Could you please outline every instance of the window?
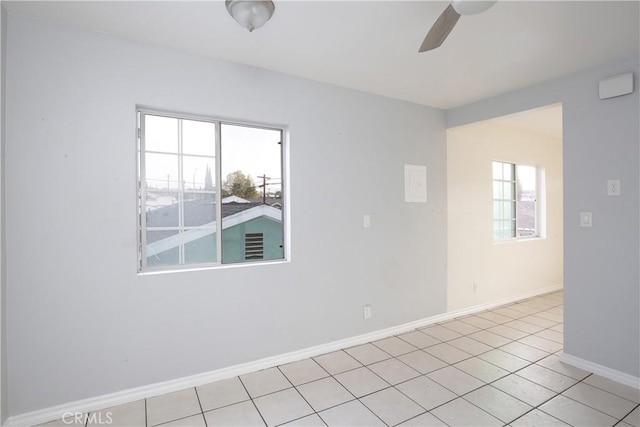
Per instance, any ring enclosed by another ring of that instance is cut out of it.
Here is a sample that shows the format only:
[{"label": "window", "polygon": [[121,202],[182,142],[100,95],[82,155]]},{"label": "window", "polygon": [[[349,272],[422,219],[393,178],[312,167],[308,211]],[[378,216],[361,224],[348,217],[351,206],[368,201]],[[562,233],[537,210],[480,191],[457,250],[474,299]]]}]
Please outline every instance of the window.
[{"label": "window", "polygon": [[539,180],[539,173],[536,167],[503,162],[493,161],[493,232],[494,240],[537,237],[540,235],[539,226],[538,186]]},{"label": "window", "polygon": [[138,110],[138,130],[139,271],[149,271],[237,263],[284,259],[283,182],[282,142],[283,136],[282,129],[227,123],[217,120]]}]

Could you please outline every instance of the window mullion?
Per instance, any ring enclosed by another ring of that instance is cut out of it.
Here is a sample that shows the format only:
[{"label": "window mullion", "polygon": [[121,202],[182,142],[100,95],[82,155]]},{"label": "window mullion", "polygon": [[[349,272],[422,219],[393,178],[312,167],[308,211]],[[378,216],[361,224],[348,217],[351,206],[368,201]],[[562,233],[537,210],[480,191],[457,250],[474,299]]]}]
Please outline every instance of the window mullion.
[{"label": "window mullion", "polygon": [[215,167],[216,171],[215,176],[215,207],[216,211],[215,215],[216,221],[216,262],[220,264],[222,263],[222,193],[221,189],[222,185],[222,173],[221,138],[221,123],[216,121],[215,126]]},{"label": "window mullion", "polygon": [[140,264],[141,269],[147,269],[147,255],[146,216],[146,184],[145,145],[145,121],[146,115],[142,112],[140,115],[139,130],[139,151],[138,155],[140,172],[138,182],[140,190],[140,211],[139,215],[140,227],[140,248],[139,252],[141,257]]},{"label": "window mullion", "polygon": [[182,129],[183,120],[178,118],[178,182],[178,216],[179,238],[179,259],[178,263],[181,265],[185,264],[184,235],[184,194],[183,159],[183,152]]}]

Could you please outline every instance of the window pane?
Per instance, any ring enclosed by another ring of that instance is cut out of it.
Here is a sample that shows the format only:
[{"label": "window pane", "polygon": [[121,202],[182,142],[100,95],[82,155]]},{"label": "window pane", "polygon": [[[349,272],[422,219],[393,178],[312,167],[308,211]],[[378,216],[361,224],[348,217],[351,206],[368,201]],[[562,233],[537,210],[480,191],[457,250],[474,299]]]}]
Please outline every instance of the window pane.
[{"label": "window pane", "polygon": [[493,161],[492,164],[493,175],[493,179],[498,179],[498,180],[502,179],[502,162],[497,162]]},{"label": "window pane", "polygon": [[502,202],[497,201],[493,201],[493,218],[497,220],[498,219],[505,219],[503,218],[502,209]]},{"label": "window pane", "polygon": [[216,207],[214,195],[210,193],[185,193],[184,198],[184,227],[197,227],[202,226],[215,227],[215,215]]},{"label": "window pane", "polygon": [[215,179],[215,158],[208,158],[188,156],[183,156],[183,177],[185,190],[214,191]]},{"label": "window pane", "polygon": [[537,168],[530,166],[525,166],[517,165],[517,185],[518,189],[517,200],[517,233],[518,237],[532,237],[538,235],[536,219],[537,219],[537,209],[536,205],[537,201]]},{"label": "window pane", "polygon": [[[221,128],[221,149],[223,188],[222,189],[226,202],[222,204],[222,263],[233,263],[264,259],[282,259],[284,255],[283,242],[282,201],[282,190],[281,131],[223,124]],[[261,235],[262,248],[261,259],[257,235]]]},{"label": "window pane", "polygon": [[[172,197],[170,196],[161,196],[153,200],[147,200],[146,224],[148,228],[161,227],[178,227],[179,223],[179,206],[177,194]],[[147,193],[148,199],[153,193]]]},{"label": "window pane", "polygon": [[214,123],[191,120],[183,120],[182,128],[183,136],[183,152],[184,154],[215,156],[215,125]]},{"label": "window pane", "polygon": [[503,179],[506,180],[514,180],[513,172],[514,166],[514,164],[508,163],[503,163]]},{"label": "window pane", "polygon": [[513,193],[513,189],[514,185],[512,182],[503,182],[503,199],[508,200],[514,200],[515,198]]},{"label": "window pane", "polygon": [[178,190],[179,186],[178,165],[178,161],[179,157],[176,155],[147,153],[145,156],[145,180],[147,192],[158,192],[158,194],[164,194],[163,191],[172,190]]},{"label": "window pane", "polygon": [[509,219],[515,218],[515,214],[514,209],[515,207],[513,202],[502,202],[502,209],[503,219]]},{"label": "window pane", "polygon": [[157,151],[173,153],[177,153],[178,149],[178,119],[151,115],[145,115],[145,151]]},{"label": "window pane", "polygon": [[216,262],[216,232],[215,228],[204,228],[198,229],[186,230],[183,235],[185,256],[185,264],[206,263],[212,263]]},{"label": "window pane", "polygon": [[157,231],[151,230],[147,230],[146,235],[147,244],[146,248],[147,260],[147,266],[152,267],[156,266],[177,265],[179,262],[180,239],[178,230]]},{"label": "window pane", "polygon": [[503,199],[503,183],[500,181],[494,181],[493,184],[493,198],[496,199]]}]

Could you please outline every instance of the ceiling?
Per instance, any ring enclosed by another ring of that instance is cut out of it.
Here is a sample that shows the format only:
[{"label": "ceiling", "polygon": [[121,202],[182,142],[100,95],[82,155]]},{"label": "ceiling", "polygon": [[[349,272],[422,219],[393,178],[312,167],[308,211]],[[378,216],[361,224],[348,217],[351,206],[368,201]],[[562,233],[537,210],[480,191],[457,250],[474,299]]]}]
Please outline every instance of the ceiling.
[{"label": "ceiling", "polygon": [[288,74],[444,109],[459,106],[617,59],[639,54],[639,1],[498,1],[494,7],[480,15],[464,16],[440,49],[418,54],[418,49],[428,30],[449,2],[437,1],[297,1],[275,0],[276,8],[273,18],[262,28],[250,33],[236,24],[226,11],[223,1],[2,1],[8,12],[33,16],[43,19],[212,57],[251,65]]}]

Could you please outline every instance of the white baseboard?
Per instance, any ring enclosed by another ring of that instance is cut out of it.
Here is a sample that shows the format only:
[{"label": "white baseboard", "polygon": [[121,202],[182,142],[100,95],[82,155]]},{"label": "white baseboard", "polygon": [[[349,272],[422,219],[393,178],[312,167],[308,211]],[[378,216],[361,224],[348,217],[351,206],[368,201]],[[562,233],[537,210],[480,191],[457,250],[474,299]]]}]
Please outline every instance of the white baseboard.
[{"label": "white baseboard", "polygon": [[9,417],[6,426],[30,426],[61,418],[66,413],[83,413],[100,410],[130,402],[205,384],[297,361],[342,349],[374,341],[413,330],[422,327],[482,311],[524,299],[556,291],[561,290],[563,285],[558,285],[492,302],[449,312],[396,326],[304,349],[203,373],[116,392],[63,404]]},{"label": "white baseboard", "polygon": [[640,377],[636,377],[632,375],[619,371],[610,368],[584,359],[565,353],[563,353],[560,358],[561,362],[565,363],[570,365],[592,373],[614,381],[640,390]]}]

